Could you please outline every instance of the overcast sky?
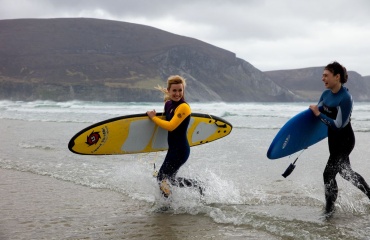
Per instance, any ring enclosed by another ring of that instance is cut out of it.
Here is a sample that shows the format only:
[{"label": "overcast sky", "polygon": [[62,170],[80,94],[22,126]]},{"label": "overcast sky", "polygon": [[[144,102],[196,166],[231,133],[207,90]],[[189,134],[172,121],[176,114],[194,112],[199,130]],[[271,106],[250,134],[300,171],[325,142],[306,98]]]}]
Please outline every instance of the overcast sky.
[{"label": "overcast sky", "polygon": [[363,76],[370,76],[370,0],[265,0],[188,0],[184,1],[168,0],[0,0],[0,19],[33,18],[85,17],[115,20],[148,25],[177,34],[198,39],[233,52],[239,57],[247,61],[262,71],[323,66],[334,60],[340,62],[350,70],[356,71]]}]

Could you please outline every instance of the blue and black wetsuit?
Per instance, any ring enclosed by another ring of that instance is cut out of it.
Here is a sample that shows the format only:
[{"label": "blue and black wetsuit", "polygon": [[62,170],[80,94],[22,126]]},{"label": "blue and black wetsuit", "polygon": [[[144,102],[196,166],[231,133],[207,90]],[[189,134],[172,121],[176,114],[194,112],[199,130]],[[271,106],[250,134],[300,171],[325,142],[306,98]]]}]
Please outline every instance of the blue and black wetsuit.
[{"label": "blue and black wetsuit", "polygon": [[179,169],[187,160],[190,154],[190,147],[187,138],[187,129],[190,121],[191,115],[191,111],[189,106],[183,99],[177,102],[170,100],[165,103],[165,113],[166,121],[162,120],[158,117],[154,117],[153,120],[156,124],[165,129],[168,130],[168,144],[169,148],[164,161],[158,173],[157,179],[160,183],[164,179],[168,179],[172,185],[182,187],[199,187],[197,182],[194,180],[183,178],[176,178],[176,175]]},{"label": "blue and black wetsuit", "polygon": [[329,90],[324,91],[319,101],[318,105],[320,112],[319,118],[328,126],[328,143],[330,156],[323,174],[325,187],[326,207],[326,212],[331,212],[334,208],[334,202],[336,201],[338,193],[338,186],[335,178],[338,172],[345,180],[349,181],[363,192],[370,198],[370,188],[362,176],[352,170],[350,163],[349,155],[355,146],[355,138],[350,119],[352,111],[353,101],[348,89],[342,86],[336,94]]}]

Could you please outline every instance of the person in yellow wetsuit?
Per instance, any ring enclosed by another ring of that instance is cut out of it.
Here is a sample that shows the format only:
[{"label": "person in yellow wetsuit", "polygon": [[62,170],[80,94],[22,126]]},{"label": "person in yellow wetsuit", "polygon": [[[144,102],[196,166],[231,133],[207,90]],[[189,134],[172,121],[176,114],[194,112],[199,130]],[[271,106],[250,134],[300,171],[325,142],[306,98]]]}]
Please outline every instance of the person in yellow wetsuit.
[{"label": "person in yellow wetsuit", "polygon": [[181,166],[186,162],[190,154],[190,147],[187,138],[187,130],[191,116],[191,111],[190,106],[186,103],[184,98],[186,82],[181,76],[176,75],[174,76],[170,76],[167,81],[167,89],[159,88],[165,95],[165,104],[164,108],[165,120],[158,117],[155,110],[147,111],[147,114],[152,121],[160,127],[168,131],[168,135],[167,139],[168,143],[168,151],[164,161],[158,173],[157,178],[163,196],[167,198],[171,194],[170,185],[181,187],[197,187],[202,195],[203,194],[202,189],[197,182],[197,181],[190,179],[176,177],[176,175]]}]

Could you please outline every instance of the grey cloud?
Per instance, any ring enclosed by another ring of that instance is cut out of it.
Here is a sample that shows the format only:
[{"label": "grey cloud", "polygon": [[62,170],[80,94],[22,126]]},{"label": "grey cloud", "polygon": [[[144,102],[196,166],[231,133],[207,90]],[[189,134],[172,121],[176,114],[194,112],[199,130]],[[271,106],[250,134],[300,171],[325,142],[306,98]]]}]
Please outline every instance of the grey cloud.
[{"label": "grey cloud", "polygon": [[[333,56],[341,55],[342,59],[353,59],[356,55],[359,62],[368,60],[369,53],[368,40],[370,33],[370,0],[324,0],[301,1],[291,0],[233,0],[229,1],[215,0],[191,0],[183,1],[157,0],[153,1],[141,0],[61,0],[0,0],[0,19],[19,18],[84,17],[102,18],[121,21],[128,21],[148,25],[181,35],[196,38],[214,45],[233,51],[240,57],[250,62],[262,70],[268,70],[311,66],[314,61],[319,65],[323,65]],[[370,70],[364,62],[355,65],[352,69],[357,70],[361,74],[370,75]],[[354,38],[350,36],[364,36]]]}]

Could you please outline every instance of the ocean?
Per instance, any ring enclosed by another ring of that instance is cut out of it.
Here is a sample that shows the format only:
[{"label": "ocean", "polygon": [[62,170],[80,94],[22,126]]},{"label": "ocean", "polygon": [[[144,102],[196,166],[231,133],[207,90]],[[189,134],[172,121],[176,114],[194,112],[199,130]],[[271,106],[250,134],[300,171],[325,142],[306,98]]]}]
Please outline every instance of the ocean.
[{"label": "ocean", "polygon": [[[300,153],[276,160],[269,160],[265,155],[272,140],[284,123],[296,114],[308,108],[309,103],[189,103],[193,112],[210,114],[224,118],[234,126],[229,136],[210,143],[191,148],[191,155],[177,175],[199,180],[205,189],[205,194],[202,198],[194,188],[172,188],[172,200],[165,200],[161,197],[153,172],[154,164],[159,167],[163,161],[166,152],[124,155],[89,156],[73,154],[67,147],[69,141],[77,132],[94,123],[119,116],[142,113],[155,108],[158,113],[164,108],[162,103],[83,102],[79,101],[63,102],[41,101],[28,102],[16,101],[0,101],[0,195],[0,239],[370,239],[370,201],[365,195],[338,175],[339,195],[336,204],[336,211],[332,218],[326,220],[322,215],[325,202],[322,174],[329,156],[326,139]],[[356,145],[350,157],[353,169],[359,173],[370,183],[370,144],[368,140],[370,132],[370,103],[355,103],[352,118],[352,123],[356,137]],[[281,174],[298,155],[297,167],[289,177],[283,178]],[[171,207],[168,211],[159,211],[163,205]]]}]

